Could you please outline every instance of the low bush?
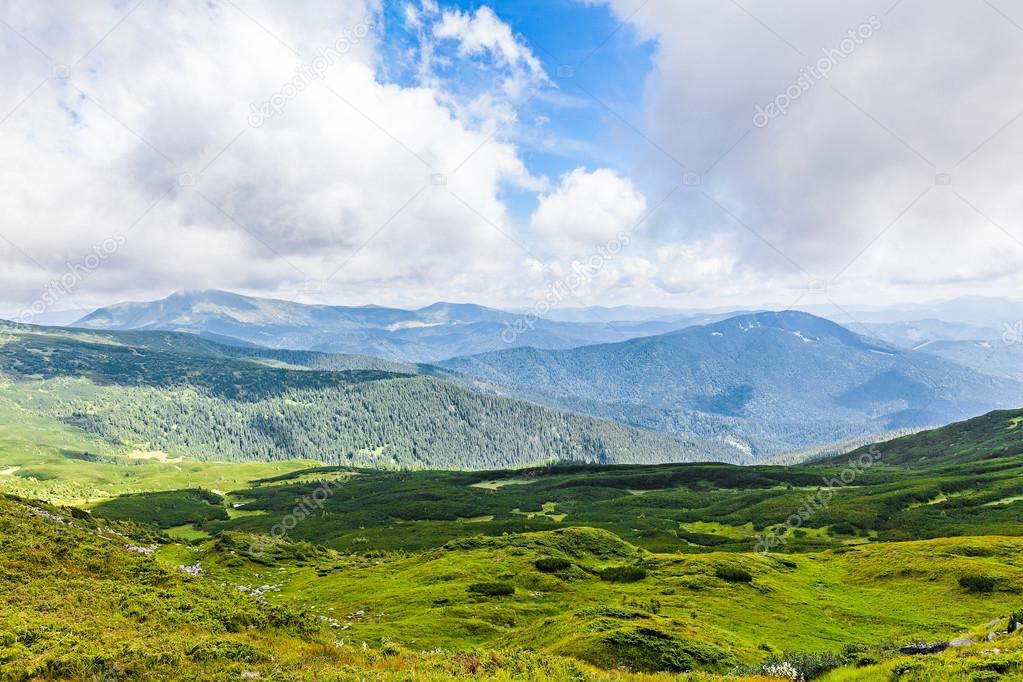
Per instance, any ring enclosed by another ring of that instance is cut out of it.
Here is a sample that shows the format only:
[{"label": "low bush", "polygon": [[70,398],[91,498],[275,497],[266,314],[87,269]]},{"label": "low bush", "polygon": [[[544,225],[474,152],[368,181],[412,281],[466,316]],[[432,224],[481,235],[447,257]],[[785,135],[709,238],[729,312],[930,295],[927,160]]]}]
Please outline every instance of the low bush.
[{"label": "low bush", "polygon": [[840,521],[830,525],[828,528],[828,534],[831,536],[855,536],[860,534],[859,528],[846,521]]},{"label": "low bush", "polygon": [[1007,627],[1007,632],[1012,633],[1019,629],[1022,624],[1023,626],[1023,611],[1013,611],[1009,617]]},{"label": "low bush", "polygon": [[778,677],[796,680],[811,680],[816,679],[835,669],[844,665],[846,661],[842,657],[830,652],[796,653],[787,652],[781,655],[773,655],[769,657],[761,664],[752,666],[739,666],[731,671],[732,675]]},{"label": "low bush", "polygon": [[515,590],[514,585],[504,582],[482,582],[472,584],[467,588],[469,593],[485,596],[504,596],[514,594]]},{"label": "low bush", "polygon": [[959,578],[959,585],[968,591],[974,593],[993,593],[997,585],[997,579],[990,576],[974,574],[967,574]]},{"label": "low bush", "polygon": [[632,670],[643,672],[685,672],[697,669],[723,671],[735,664],[735,658],[728,652],[710,643],[689,640],[652,628],[642,628],[617,630],[605,636],[601,640],[604,650],[593,663],[610,668],[623,664]]},{"label": "low bush", "polygon": [[715,575],[719,578],[728,582],[743,583],[748,583],[752,582],[753,576],[747,571],[737,566],[718,566],[715,571]]},{"label": "low bush", "polygon": [[205,663],[221,661],[236,661],[246,663],[256,663],[269,660],[270,656],[247,644],[238,642],[221,640],[211,640],[195,645],[188,653],[188,657],[195,661]]},{"label": "low bush", "polygon": [[535,560],[534,565],[539,572],[552,573],[565,570],[572,566],[571,562],[562,558],[543,558]]},{"label": "low bush", "polygon": [[646,578],[647,574],[646,569],[636,566],[619,566],[606,568],[600,572],[600,578],[605,581],[610,582],[626,583],[637,582]]}]

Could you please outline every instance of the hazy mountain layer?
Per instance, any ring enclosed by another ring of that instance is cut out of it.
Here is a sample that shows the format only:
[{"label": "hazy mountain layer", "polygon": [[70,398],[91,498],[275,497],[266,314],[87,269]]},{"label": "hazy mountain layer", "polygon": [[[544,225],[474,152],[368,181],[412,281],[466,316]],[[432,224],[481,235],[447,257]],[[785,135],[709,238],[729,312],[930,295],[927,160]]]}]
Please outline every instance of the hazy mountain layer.
[{"label": "hazy mountain layer", "polygon": [[300,304],[292,301],[252,298],[221,291],[178,293],[156,302],[119,304],[94,311],[76,322],[74,326],[93,329],[120,330],[172,330],[207,335],[224,342],[240,341],[267,347],[361,354],[408,362],[428,362],[456,356],[512,347],[568,348],[589,344],[622,340],[678,329],[694,323],[689,317],[681,320],[567,322],[542,319],[527,321],[523,315],[469,304],[437,303],[414,311],[374,306],[350,307]]},{"label": "hazy mountain layer", "polygon": [[749,445],[755,455],[896,429],[943,424],[1018,402],[1023,384],[982,374],[932,355],[910,351],[858,335],[830,321],[801,312],[745,314],[725,321],[658,336],[567,350],[514,349],[445,361],[442,366],[471,377],[494,390],[525,395],[554,404],[676,434],[733,437]]}]

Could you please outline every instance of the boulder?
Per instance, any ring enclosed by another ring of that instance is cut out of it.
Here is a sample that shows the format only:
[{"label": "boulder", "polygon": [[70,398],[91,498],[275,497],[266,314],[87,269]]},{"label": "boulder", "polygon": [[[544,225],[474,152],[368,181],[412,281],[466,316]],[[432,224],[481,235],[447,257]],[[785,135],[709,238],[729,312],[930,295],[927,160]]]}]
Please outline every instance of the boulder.
[{"label": "boulder", "polygon": [[905,645],[898,650],[905,655],[917,655],[934,654],[939,653],[948,648],[949,642],[935,642],[931,643],[921,642]]}]

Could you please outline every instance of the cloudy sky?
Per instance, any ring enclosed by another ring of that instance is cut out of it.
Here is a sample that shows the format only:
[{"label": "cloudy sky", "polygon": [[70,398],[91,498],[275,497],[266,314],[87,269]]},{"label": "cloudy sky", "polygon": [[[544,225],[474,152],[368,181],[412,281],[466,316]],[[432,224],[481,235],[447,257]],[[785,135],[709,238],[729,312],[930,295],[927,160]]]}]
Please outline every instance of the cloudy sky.
[{"label": "cloudy sky", "polygon": [[[569,305],[643,304],[676,307],[883,303],[983,295],[1017,296],[1023,280],[1023,9],[1005,0],[793,0],[782,4],[765,0],[330,0],[51,0],[0,0],[0,312],[68,309],[159,297],[180,289],[220,288],[314,302],[415,306],[442,299],[526,307],[571,280]],[[569,279],[582,263],[586,277]]]}]

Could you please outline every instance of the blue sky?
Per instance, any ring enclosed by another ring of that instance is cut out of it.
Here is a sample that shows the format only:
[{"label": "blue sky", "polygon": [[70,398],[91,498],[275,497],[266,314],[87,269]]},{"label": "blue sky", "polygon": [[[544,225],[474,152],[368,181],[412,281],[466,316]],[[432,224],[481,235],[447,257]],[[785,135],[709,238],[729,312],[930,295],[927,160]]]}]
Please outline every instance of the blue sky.
[{"label": "blue sky", "polygon": [[[553,83],[536,89],[534,97],[515,105],[520,125],[501,134],[511,134],[520,148],[520,155],[532,172],[552,180],[580,166],[622,169],[631,161],[617,137],[622,135],[638,137],[630,128],[644,131],[643,92],[646,77],[652,67],[653,42],[641,40],[633,26],[614,15],[608,6],[571,0],[479,2],[460,0],[443,3],[443,8],[475,13],[480,7],[488,7],[513,29],[517,41],[529,48],[540,62]],[[386,29],[384,40],[386,46],[382,77],[407,86],[416,85],[416,74],[403,63],[400,52],[418,48],[418,36],[405,25],[403,14],[404,2],[385,2]],[[485,87],[491,76],[484,63],[459,59],[448,52],[455,64],[448,74],[462,87]],[[502,191],[514,218],[526,221],[538,202],[535,192],[506,186]]]}]

